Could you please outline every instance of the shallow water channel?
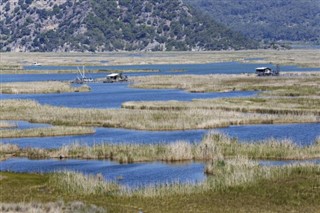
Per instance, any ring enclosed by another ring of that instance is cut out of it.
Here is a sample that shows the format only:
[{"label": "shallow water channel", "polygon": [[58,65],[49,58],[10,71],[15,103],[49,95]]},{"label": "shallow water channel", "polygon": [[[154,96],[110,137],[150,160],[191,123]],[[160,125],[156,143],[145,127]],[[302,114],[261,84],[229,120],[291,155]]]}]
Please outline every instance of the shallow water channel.
[{"label": "shallow water channel", "polygon": [[[122,129],[110,128],[96,128],[96,132],[94,134],[51,137],[19,138],[8,138],[0,139],[0,142],[16,144],[20,147],[25,148],[29,147],[36,148],[44,148],[48,149],[61,147],[68,144],[77,143],[91,146],[95,144],[108,143],[115,143],[154,144],[162,143],[163,144],[181,140],[190,142],[199,143],[205,135],[209,133],[212,130],[203,130],[167,131],[146,131]],[[262,125],[231,126],[227,128],[221,128],[214,130],[219,132],[224,133],[232,137],[238,138],[239,142],[254,142],[272,138],[280,140],[283,139],[291,139],[296,145],[305,146],[313,144],[316,138],[320,136],[320,123],[307,123],[305,124],[292,124]],[[42,124],[29,124],[26,122],[21,122],[17,122],[18,128],[25,128],[29,126],[29,128],[44,127]]]},{"label": "shallow water channel", "polygon": [[91,83],[90,86],[92,90],[89,92],[72,93],[50,94],[4,94],[0,95],[0,99],[28,99],[35,100],[42,104],[47,104],[57,106],[61,106],[77,108],[119,108],[123,102],[132,101],[167,101],[171,100],[184,101],[190,101],[194,99],[224,98],[229,97],[247,97],[256,95],[258,92],[250,91],[243,91],[207,93],[192,93],[181,90],[173,89],[144,89],[130,88],[128,83],[114,83],[110,84],[98,83]]},{"label": "shallow water channel", "polygon": [[[207,178],[204,172],[205,164],[197,162],[190,162],[170,164],[159,162],[144,163],[122,164],[110,161],[92,160],[59,160],[55,159],[37,160],[31,160],[24,158],[14,158],[0,162],[0,171],[5,171],[29,173],[44,173],[69,170],[79,172],[86,174],[91,174],[95,175],[100,173],[104,176],[106,180],[117,182],[122,185],[128,186],[133,188],[141,186],[145,186],[157,184],[172,183],[198,183],[203,181]],[[314,160],[310,161],[262,161],[259,163],[263,166],[281,166],[293,163],[302,162],[310,162],[319,164],[320,160]]]}]

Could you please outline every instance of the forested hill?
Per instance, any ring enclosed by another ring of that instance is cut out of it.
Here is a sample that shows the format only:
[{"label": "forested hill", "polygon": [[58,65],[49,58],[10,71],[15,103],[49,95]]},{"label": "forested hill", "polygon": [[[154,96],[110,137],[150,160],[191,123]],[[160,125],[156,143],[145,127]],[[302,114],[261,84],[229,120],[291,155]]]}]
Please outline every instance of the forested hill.
[{"label": "forested hill", "polygon": [[186,5],[180,0],[2,0],[0,7],[0,51],[91,51],[140,50],[211,50],[256,48],[257,44],[241,35],[217,23]]},{"label": "forested hill", "polygon": [[206,12],[215,20],[228,26],[234,30],[236,30],[251,38],[258,40],[277,41],[281,40],[292,41],[303,41],[320,43],[320,0],[184,0],[199,9]]}]

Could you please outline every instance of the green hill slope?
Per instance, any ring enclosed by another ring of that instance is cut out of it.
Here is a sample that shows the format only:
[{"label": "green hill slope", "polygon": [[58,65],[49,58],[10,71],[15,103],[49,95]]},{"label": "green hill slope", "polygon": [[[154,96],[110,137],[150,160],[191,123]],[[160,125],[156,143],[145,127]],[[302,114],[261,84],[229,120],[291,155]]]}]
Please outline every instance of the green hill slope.
[{"label": "green hill slope", "polygon": [[256,40],[277,41],[283,40],[286,41],[298,41],[320,43],[320,0],[236,0],[184,0],[202,11],[206,12],[215,20],[228,26],[232,29],[241,32],[245,35]]},{"label": "green hill slope", "polygon": [[220,24],[197,12],[179,0],[120,0],[116,1],[104,0],[37,0],[25,0],[13,1],[3,0],[0,5],[1,14],[0,19],[0,50],[5,51],[91,51],[142,50],[146,51],[153,50],[211,50],[256,48],[257,44],[238,33],[234,32]]}]

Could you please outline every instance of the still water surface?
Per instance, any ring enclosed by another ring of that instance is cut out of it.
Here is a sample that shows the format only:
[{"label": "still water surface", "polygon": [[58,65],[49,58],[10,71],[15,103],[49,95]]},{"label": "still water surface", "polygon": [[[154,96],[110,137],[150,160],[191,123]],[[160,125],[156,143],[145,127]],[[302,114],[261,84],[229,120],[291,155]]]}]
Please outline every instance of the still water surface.
[{"label": "still water surface", "polygon": [[[191,162],[172,164],[168,164],[161,162],[144,163],[122,164],[110,161],[92,160],[59,160],[55,159],[37,160],[31,160],[24,158],[13,158],[8,160],[0,162],[0,171],[5,171],[29,173],[44,173],[68,170],[95,175],[99,173],[103,175],[106,180],[118,182],[119,184],[135,188],[135,187],[151,185],[162,183],[173,183],[177,182],[184,183],[198,183],[202,182],[206,179],[206,175],[204,173],[205,163]],[[294,163],[302,162],[303,163],[309,162],[318,164],[320,163],[320,159],[308,161],[259,161],[260,165],[265,166],[282,166]]]},{"label": "still water surface", "polygon": [[232,97],[249,97],[257,94],[257,92],[251,91],[239,91],[215,93],[192,93],[181,90],[167,89],[138,89],[129,87],[128,83],[114,83],[110,84],[98,83],[93,83],[89,86],[93,89],[89,92],[72,93],[50,94],[1,94],[0,99],[28,99],[35,100],[42,104],[47,104],[57,106],[61,106],[77,108],[119,108],[123,102],[132,101],[166,101],[170,100],[185,101],[190,101],[193,99],[202,99]]},{"label": "still water surface", "polygon": [[[234,62],[223,62],[221,63],[197,64],[156,65],[139,65],[117,66],[90,66],[86,67],[86,70],[124,70],[124,73],[130,77],[133,76],[161,75],[166,75],[170,74],[174,75],[195,74],[201,75],[208,74],[229,74],[250,73],[254,73],[256,67],[265,66],[275,69],[275,65],[269,64],[254,64]],[[68,81],[72,80],[76,77],[77,71],[77,66],[25,66],[24,69],[27,70],[43,70],[45,74],[2,74],[0,77],[0,82],[17,82],[40,81],[56,80],[63,81]],[[281,66],[281,71],[319,71],[319,68],[304,68],[293,66]],[[76,72],[73,74],[52,74],[48,73],[48,70],[73,70]],[[144,69],[159,70],[159,72],[132,72],[126,73],[125,70],[133,70],[136,69],[140,70]],[[88,77],[98,78],[102,78],[106,76],[106,73],[87,73]],[[177,72],[177,70],[181,71],[183,72]]]},{"label": "still water surface", "polygon": [[[65,145],[77,143],[91,146],[95,144],[107,143],[111,143],[152,144],[156,144],[160,143],[165,144],[181,140],[193,143],[199,143],[202,139],[211,130],[203,130],[167,131],[146,131],[110,128],[96,128],[96,132],[94,134],[84,135],[75,135],[71,136],[24,138],[8,138],[0,139],[0,142],[16,144],[21,147],[25,148],[29,147],[36,148],[59,148]],[[287,124],[265,125],[232,126],[215,130],[226,134],[232,137],[238,138],[240,142],[254,142],[272,138],[279,139],[291,139],[296,144],[302,146],[307,146],[313,144],[317,137],[320,137],[320,123],[309,123],[305,124]]]},{"label": "still water surface", "polygon": [[116,181],[123,185],[134,187],[153,184],[178,182],[185,183],[192,183],[201,182],[206,179],[204,172],[204,164],[200,163],[170,164],[160,162],[144,163],[122,164],[110,161],[90,160],[58,160],[54,159],[42,160],[31,160],[24,158],[13,158],[0,163],[0,171],[22,172],[33,173],[43,173],[67,170],[79,172],[86,174],[102,174],[106,180]]}]

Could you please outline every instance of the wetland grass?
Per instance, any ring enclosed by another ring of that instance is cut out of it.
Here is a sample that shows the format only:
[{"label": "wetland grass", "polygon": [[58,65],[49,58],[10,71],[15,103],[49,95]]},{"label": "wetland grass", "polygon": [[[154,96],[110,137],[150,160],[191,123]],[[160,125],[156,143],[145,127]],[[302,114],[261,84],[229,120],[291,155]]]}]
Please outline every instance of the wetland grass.
[{"label": "wetland grass", "polygon": [[21,82],[5,83],[1,83],[0,92],[0,94],[39,94],[56,93],[77,92],[88,92],[91,90],[89,86],[85,85],[84,85],[80,87],[72,87],[70,83],[57,81],[48,81],[44,82]]},{"label": "wetland grass", "polygon": [[81,195],[108,195],[130,197],[167,197],[171,195],[185,195],[199,193],[221,191],[227,191],[234,187],[246,187],[256,183],[262,180],[274,180],[286,178],[296,171],[300,172],[303,174],[320,172],[320,166],[313,164],[291,164],[286,166],[274,167],[261,166],[256,162],[243,157],[237,157],[233,159],[213,161],[206,166],[206,173],[210,174],[204,182],[200,183],[175,183],[157,184],[135,188],[123,187],[116,183],[105,180],[102,175],[84,175],[80,173],[65,171],[53,173],[50,177],[50,184],[66,192],[67,193]]},{"label": "wetland grass", "polygon": [[17,145],[13,144],[5,143],[0,143],[0,161],[2,161],[7,159],[13,156],[18,154],[19,152],[20,154],[20,149]]},{"label": "wetland grass", "polygon": [[11,138],[32,137],[47,137],[60,136],[75,135],[92,134],[96,132],[93,128],[85,127],[80,127],[60,126],[53,126],[55,127],[42,128],[22,129],[6,129],[0,130],[0,138]]},{"label": "wetland grass", "polygon": [[[315,49],[300,50],[294,49],[296,50],[284,50],[280,51],[276,50],[252,50],[228,51],[182,52],[159,52],[143,53],[141,52],[134,56],[130,53],[86,53],[8,53],[10,52],[1,53],[2,60],[5,64],[0,62],[0,67],[9,66],[20,66],[22,61],[26,64],[32,65],[36,57],[38,63],[45,65],[65,66],[68,65],[79,66],[79,64],[88,66],[91,65],[105,65],[104,60],[108,59],[108,65],[132,65],[155,64],[195,64],[204,63],[227,62],[231,62],[235,61],[247,63],[251,63],[268,64],[268,63],[284,65],[293,65],[305,67],[319,67],[319,51]],[[260,58],[257,60],[246,60],[249,58]]]},{"label": "wetland grass", "polygon": [[319,89],[320,87],[320,74],[316,74],[312,75],[308,74],[300,75],[302,74],[292,75],[284,75],[273,77],[258,77],[253,74],[228,75],[224,74],[218,75],[182,75],[174,76],[170,75],[154,76],[147,76],[135,77],[133,78],[134,84],[130,86],[137,88],[158,89],[182,89],[191,92],[216,92],[239,91],[268,91],[261,94],[267,95],[280,96],[316,96],[320,95]]},{"label": "wetland grass", "polygon": [[210,99],[203,100],[201,99],[195,99],[191,101],[186,101],[182,102],[178,101],[154,101],[126,102],[122,104],[122,109],[159,110],[172,110],[181,111],[189,109],[196,109],[217,110],[232,111],[248,113],[271,114],[284,114],[299,115],[308,114],[320,115],[320,99],[316,97],[294,97],[296,98],[288,97],[256,97],[252,98],[232,98]]},{"label": "wetland grass", "polygon": [[[89,206],[94,205],[104,209],[109,212],[206,212],[209,210],[213,212],[317,212],[320,207],[320,198],[319,189],[320,185],[319,170],[319,166],[313,165],[295,165],[290,167],[274,167],[270,168],[270,176],[262,177],[256,176],[257,179],[248,178],[249,182],[242,182],[234,186],[230,185],[222,187],[225,181],[221,181],[221,185],[208,184],[206,189],[203,185],[215,176],[208,177],[206,182],[193,186],[189,185],[175,184],[159,187],[148,187],[139,191],[133,191],[128,189],[112,194],[89,194],[76,190],[80,194],[74,193],[69,193],[66,186],[56,185],[52,178],[53,174],[29,174],[1,172],[0,191],[0,199],[2,203],[36,203],[40,206],[50,202],[58,202],[57,198],[67,203],[78,201],[82,202]],[[249,173],[255,167],[249,167]]]},{"label": "wetland grass", "polygon": [[279,140],[271,139],[255,142],[240,142],[223,134],[213,132],[204,137],[200,143],[192,143],[181,141],[174,142],[167,144],[114,144],[104,143],[91,146],[81,145],[77,143],[64,146],[58,149],[44,150],[46,149],[18,149],[16,156],[26,156],[33,159],[50,158],[92,159],[105,159],[117,161],[121,163],[147,162],[154,161],[174,162],[181,161],[208,161],[226,158],[234,158],[238,156],[245,156],[251,159],[260,160],[297,160],[320,159],[320,146],[319,139],[316,139],[315,144],[304,147],[297,146],[289,140]]},{"label": "wetland grass", "polygon": [[305,113],[298,115],[292,116],[292,114],[275,114],[259,113],[241,112],[222,110],[218,109],[214,110],[210,109],[187,109],[178,111],[174,109],[166,110],[152,110],[130,109],[82,109],[42,105],[34,101],[24,100],[0,100],[1,107],[0,111],[2,119],[11,120],[25,120],[30,122],[43,123],[49,123],[54,125],[75,126],[107,127],[120,128],[143,130],[161,130],[159,131],[172,130],[203,129],[225,127],[232,125],[259,124],[284,123],[293,123],[318,122],[318,117],[311,113]]},{"label": "wetland grass", "polygon": [[14,128],[18,126],[13,122],[5,121],[1,121],[0,119],[0,128]]}]

